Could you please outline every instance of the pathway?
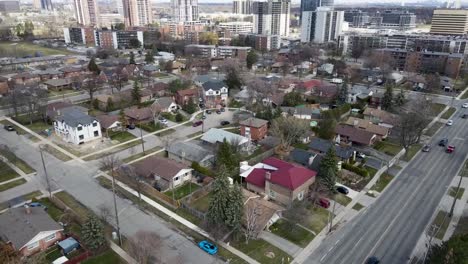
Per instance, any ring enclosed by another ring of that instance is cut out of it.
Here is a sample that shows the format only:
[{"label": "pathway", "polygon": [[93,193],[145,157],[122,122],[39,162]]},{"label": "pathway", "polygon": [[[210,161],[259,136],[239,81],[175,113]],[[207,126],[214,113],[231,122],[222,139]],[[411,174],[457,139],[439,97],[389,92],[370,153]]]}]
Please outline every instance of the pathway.
[{"label": "pathway", "polygon": [[266,231],[262,231],[259,236],[259,238],[261,238],[273,245],[277,247],[293,257],[295,257],[304,249],[289,241],[270,232]]}]

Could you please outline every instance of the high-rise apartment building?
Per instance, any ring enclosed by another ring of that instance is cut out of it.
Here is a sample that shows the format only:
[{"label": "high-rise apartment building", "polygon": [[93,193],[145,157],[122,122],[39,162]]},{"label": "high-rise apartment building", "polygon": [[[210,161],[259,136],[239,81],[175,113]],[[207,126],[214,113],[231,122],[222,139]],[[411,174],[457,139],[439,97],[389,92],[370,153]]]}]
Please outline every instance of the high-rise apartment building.
[{"label": "high-rise apartment building", "polygon": [[300,10],[300,14],[301,24],[302,22],[302,18],[303,12],[308,11],[312,12],[313,11],[314,11],[318,8],[316,7],[327,6],[333,6],[334,4],[334,0],[301,0]]},{"label": "high-rise apartment building", "polygon": [[342,30],[342,25],[344,21],[344,11],[336,11],[329,7],[319,7],[313,12],[304,12],[303,21],[301,28],[301,42],[310,42],[323,43],[332,41],[337,40]]},{"label": "high-rise apartment building", "polygon": [[448,35],[464,35],[468,33],[468,10],[460,9],[438,9],[433,11],[432,23],[430,31],[431,34]]},{"label": "high-rise apartment building", "polygon": [[236,14],[245,14],[247,15],[252,13],[252,1],[250,0],[234,0],[233,3],[233,13]]},{"label": "high-rise apartment building", "polygon": [[172,5],[173,19],[176,22],[197,21],[199,20],[198,0],[173,0],[171,1]]},{"label": "high-rise apartment building", "polygon": [[262,2],[258,1],[253,3],[252,7],[254,16],[253,18],[254,26],[253,30],[255,34],[289,36],[290,4],[291,4],[290,0],[269,0],[266,2]]},{"label": "high-rise apartment building", "polygon": [[51,11],[53,10],[52,0],[34,0],[33,3],[33,7],[38,10]]},{"label": "high-rise apartment building", "polygon": [[74,0],[74,4],[75,14],[77,20],[79,24],[86,26],[94,26],[99,27],[99,11],[97,3],[97,1],[93,0]]},{"label": "high-rise apartment building", "polygon": [[124,22],[126,27],[140,27],[145,26],[153,22],[153,18],[151,8],[151,0],[122,0],[123,9],[124,17]]}]

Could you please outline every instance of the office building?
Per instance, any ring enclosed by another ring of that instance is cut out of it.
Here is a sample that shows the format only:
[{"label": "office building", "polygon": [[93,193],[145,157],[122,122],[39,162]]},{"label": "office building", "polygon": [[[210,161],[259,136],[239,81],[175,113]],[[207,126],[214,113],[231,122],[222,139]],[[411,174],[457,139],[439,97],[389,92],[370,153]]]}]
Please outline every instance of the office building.
[{"label": "office building", "polygon": [[468,33],[468,10],[458,9],[438,9],[433,11],[432,23],[430,31],[431,34],[446,35],[464,35]]},{"label": "office building", "polygon": [[136,27],[145,26],[152,23],[152,15],[151,0],[122,0],[123,4],[124,22],[126,27]]},{"label": "office building", "polygon": [[329,7],[318,7],[316,11],[308,12],[307,11],[303,13],[303,22],[301,26],[301,42],[309,42],[324,43],[332,41],[337,40],[342,31],[342,27],[344,20],[344,11],[336,11]]},{"label": "office building", "polygon": [[290,0],[269,0],[266,2],[254,2],[252,6],[254,17],[253,15],[254,28],[253,30],[255,34],[289,36],[290,4],[291,4]]},{"label": "office building", "polygon": [[241,14],[248,15],[252,14],[252,1],[250,0],[234,0],[233,3],[233,13],[236,14]]},{"label": "office building", "polygon": [[171,0],[171,4],[173,15],[173,20],[176,22],[197,21],[199,20],[198,1],[199,0]]},{"label": "office building", "polygon": [[99,27],[99,11],[98,7],[97,2],[96,0],[74,0],[74,2],[75,16],[79,24],[85,26],[94,26]]},{"label": "office building", "polygon": [[218,25],[219,28],[224,29],[228,31],[233,35],[242,34],[252,33],[253,31],[253,24],[252,22],[248,22],[237,21],[233,22],[229,22],[221,23]]},{"label": "office building", "polygon": [[344,11],[344,21],[349,23],[350,28],[351,27],[360,28],[367,27],[370,22],[370,18],[367,12],[364,12],[360,10],[347,10],[349,11]]},{"label": "office building", "polygon": [[395,10],[387,10],[383,12],[377,12],[370,20],[372,27],[383,28],[398,28],[403,29],[416,27],[416,15],[407,11]]},{"label": "office building", "polygon": [[33,3],[33,7],[38,10],[47,11],[53,11],[53,7],[52,2],[51,0],[34,0]]},{"label": "office building", "polygon": [[20,12],[20,8],[19,1],[12,0],[8,0],[6,1],[0,1],[0,12],[11,13],[13,13]]}]

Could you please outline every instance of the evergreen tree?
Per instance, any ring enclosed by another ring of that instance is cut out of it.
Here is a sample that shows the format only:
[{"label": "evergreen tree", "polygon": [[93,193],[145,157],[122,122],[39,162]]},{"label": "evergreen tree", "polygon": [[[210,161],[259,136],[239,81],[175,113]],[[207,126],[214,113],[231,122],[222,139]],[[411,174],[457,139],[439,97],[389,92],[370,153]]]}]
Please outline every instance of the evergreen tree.
[{"label": "evergreen tree", "polygon": [[339,92],[338,99],[338,103],[341,105],[346,103],[348,94],[348,86],[346,80],[342,85]]},{"label": "evergreen tree", "polygon": [[252,69],[252,66],[257,62],[258,58],[257,54],[256,53],[252,48],[247,55],[246,62],[247,67],[248,69]]},{"label": "evergreen tree", "polygon": [[324,186],[329,190],[333,192],[335,191],[336,178],[338,173],[337,162],[337,160],[334,146],[332,145],[328,150],[326,154],[322,160],[320,164],[318,173],[317,178],[320,184]]},{"label": "evergreen tree", "polygon": [[82,237],[83,241],[87,246],[90,249],[94,251],[98,250],[100,248],[106,244],[106,241],[104,231],[104,227],[101,221],[94,215],[90,215],[87,220],[83,225],[81,229]]},{"label": "evergreen tree", "polygon": [[133,51],[131,51],[130,54],[129,64],[136,64],[135,61],[135,53],[134,55]]},{"label": "evergreen tree", "polygon": [[183,106],[183,110],[190,114],[192,114],[197,110],[197,106],[196,105],[192,99],[188,99],[190,100]]},{"label": "evergreen tree", "polygon": [[175,117],[176,122],[182,122],[183,120],[183,115],[181,113],[177,113]]},{"label": "evergreen tree", "polygon": [[395,101],[394,104],[399,107],[403,105],[404,105],[405,101],[405,97],[404,92],[402,87],[400,90],[400,93],[395,97]]},{"label": "evergreen tree", "polygon": [[386,88],[386,90],[382,99],[381,105],[384,110],[389,110],[392,108],[393,100],[393,86],[391,85],[387,85]]},{"label": "evergreen tree", "polygon": [[230,187],[226,169],[223,165],[218,171],[219,172],[212,185],[212,189],[211,194],[212,194],[209,205],[207,216],[210,223],[215,224],[224,224],[226,219],[227,219],[226,214],[226,209],[228,205],[230,196],[228,191]]},{"label": "evergreen tree", "polygon": [[239,76],[237,70],[236,70],[232,68],[228,70],[228,72],[225,81],[226,84],[230,90],[235,89],[240,89],[242,85],[242,81]]},{"label": "evergreen tree", "polygon": [[218,149],[217,156],[217,166],[220,167],[225,167],[228,171],[232,171],[236,169],[239,163],[238,160],[237,152],[234,146],[225,139],[224,139],[223,143],[220,144]]},{"label": "evergreen tree", "polygon": [[106,109],[108,112],[113,110],[114,109],[114,105],[113,101],[111,97],[109,97],[107,101],[107,104]]},{"label": "evergreen tree", "polygon": [[134,102],[135,103],[139,104],[141,99],[141,93],[140,86],[137,79],[136,81],[135,79],[132,93],[132,98]]},{"label": "evergreen tree", "polygon": [[145,57],[145,61],[147,64],[151,64],[155,62],[153,52],[150,50],[146,52]]},{"label": "evergreen tree", "polygon": [[88,70],[92,72],[96,75],[99,75],[101,71],[100,70],[98,66],[95,61],[95,60],[94,56],[89,62],[88,66]]},{"label": "evergreen tree", "polygon": [[241,227],[242,218],[243,214],[243,205],[244,207],[242,189],[239,183],[234,183],[234,185],[230,188],[229,193],[229,202],[225,211],[226,217],[225,222],[226,226],[227,226],[234,230],[239,230]]}]

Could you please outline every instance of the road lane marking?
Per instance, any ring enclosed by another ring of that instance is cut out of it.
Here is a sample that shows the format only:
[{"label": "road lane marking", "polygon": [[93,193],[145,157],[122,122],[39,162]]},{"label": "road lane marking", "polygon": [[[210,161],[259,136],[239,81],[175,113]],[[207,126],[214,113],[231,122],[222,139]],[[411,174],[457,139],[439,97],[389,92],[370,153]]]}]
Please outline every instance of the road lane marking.
[{"label": "road lane marking", "polygon": [[320,262],[324,262],[323,261],[326,257],[328,254],[327,252],[320,260]]}]

